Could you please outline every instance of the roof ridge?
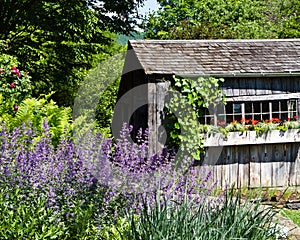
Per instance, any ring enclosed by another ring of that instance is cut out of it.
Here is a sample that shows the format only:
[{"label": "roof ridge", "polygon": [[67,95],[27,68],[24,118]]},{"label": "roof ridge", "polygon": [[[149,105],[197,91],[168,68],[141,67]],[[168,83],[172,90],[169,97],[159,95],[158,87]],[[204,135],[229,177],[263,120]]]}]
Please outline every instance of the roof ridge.
[{"label": "roof ridge", "polygon": [[139,39],[129,40],[130,43],[158,43],[162,44],[167,43],[199,43],[210,43],[210,42],[214,43],[221,42],[219,43],[225,42],[223,43],[230,42],[291,42],[300,41],[300,38],[288,38],[286,39],[212,39],[184,40],[167,40],[147,39]]}]

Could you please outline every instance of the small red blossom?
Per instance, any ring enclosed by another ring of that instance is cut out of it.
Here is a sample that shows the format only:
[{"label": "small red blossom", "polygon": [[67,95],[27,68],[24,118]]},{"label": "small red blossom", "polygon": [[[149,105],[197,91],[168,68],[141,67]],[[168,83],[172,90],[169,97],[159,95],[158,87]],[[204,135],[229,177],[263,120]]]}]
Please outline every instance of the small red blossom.
[{"label": "small red blossom", "polygon": [[287,120],[290,121],[292,119],[288,117]]},{"label": "small red blossom", "polygon": [[11,83],[9,86],[10,88],[14,88],[15,87],[15,83]]},{"label": "small red blossom", "polygon": [[250,120],[248,119],[241,118],[243,119],[240,120],[242,124],[243,123],[249,124],[250,122]]},{"label": "small red blossom", "polygon": [[18,111],[18,107],[19,108],[16,104],[14,107],[14,111]]},{"label": "small red blossom", "polygon": [[237,123],[237,120],[233,120],[232,123],[235,124]]},{"label": "small red blossom", "polygon": [[298,116],[294,116],[294,119],[298,119]]},{"label": "small red blossom", "polygon": [[18,76],[19,78],[21,75],[21,74],[19,70],[15,67],[12,67],[12,72]]},{"label": "small red blossom", "polygon": [[270,121],[277,123],[281,122],[281,120],[277,118],[271,118]]},{"label": "small red blossom", "polygon": [[256,120],[252,119],[251,121],[253,125],[256,125],[258,122],[258,120]]}]

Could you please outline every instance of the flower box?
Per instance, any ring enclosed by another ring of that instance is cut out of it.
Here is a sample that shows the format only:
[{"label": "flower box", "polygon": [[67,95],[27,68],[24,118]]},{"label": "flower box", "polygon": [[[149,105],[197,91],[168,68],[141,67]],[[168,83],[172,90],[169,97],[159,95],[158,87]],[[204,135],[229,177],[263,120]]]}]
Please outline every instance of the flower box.
[{"label": "flower box", "polygon": [[246,145],[263,144],[286,143],[300,142],[300,129],[290,129],[286,131],[274,130],[264,133],[260,136],[257,136],[257,133],[255,131],[233,132],[229,132],[228,136],[223,135],[225,134],[220,133],[204,134],[203,137],[204,143],[204,147],[232,146],[237,145]]}]

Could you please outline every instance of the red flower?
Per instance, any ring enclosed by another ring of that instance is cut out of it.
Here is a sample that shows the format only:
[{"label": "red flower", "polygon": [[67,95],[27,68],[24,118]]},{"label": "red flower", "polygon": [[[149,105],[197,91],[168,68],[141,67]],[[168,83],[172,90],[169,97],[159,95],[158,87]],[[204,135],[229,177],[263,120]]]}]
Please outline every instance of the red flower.
[{"label": "red flower", "polygon": [[20,72],[16,67],[12,67],[12,73],[16,74],[19,78],[21,76]]},{"label": "red flower", "polygon": [[243,118],[240,120],[242,124],[243,123],[249,124],[250,120],[249,119],[245,119]]},{"label": "red flower", "polygon": [[294,119],[298,119],[298,116],[294,116]]},{"label": "red flower", "polygon": [[281,122],[282,121],[278,118],[271,118],[271,121],[277,123]]},{"label": "red flower", "polygon": [[290,119],[292,118],[287,118],[288,121],[292,120]]},{"label": "red flower", "polygon": [[256,125],[258,122],[258,120],[253,120],[255,119],[251,120],[253,125]]},{"label": "red flower", "polygon": [[14,88],[15,87],[15,83],[11,83],[9,86],[10,88]]},{"label": "red flower", "polygon": [[14,111],[18,111],[18,107],[19,108],[16,104],[14,107]]},{"label": "red flower", "polygon": [[233,120],[232,123],[235,124],[237,123],[237,120]]}]

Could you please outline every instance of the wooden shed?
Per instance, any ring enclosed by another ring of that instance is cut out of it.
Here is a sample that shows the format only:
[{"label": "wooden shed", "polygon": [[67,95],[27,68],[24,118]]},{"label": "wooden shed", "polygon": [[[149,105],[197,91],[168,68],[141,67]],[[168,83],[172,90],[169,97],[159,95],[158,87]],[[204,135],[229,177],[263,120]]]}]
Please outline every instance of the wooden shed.
[{"label": "wooden shed", "polygon": [[[165,94],[171,84],[174,76],[189,76],[206,77],[211,76],[225,79],[221,86],[223,92],[226,96],[225,120],[228,124],[234,120],[253,119],[261,121],[274,118],[285,120],[300,116],[300,39],[271,39],[269,40],[131,40],[128,44],[128,51],[125,62],[124,69],[119,91],[119,99],[128,91],[143,84],[153,83],[147,89],[143,88],[140,92],[134,94],[129,101],[136,102],[141,98],[147,96],[149,104],[137,109],[131,117],[131,122],[136,129],[149,127],[159,135],[159,127],[162,123],[164,116],[163,110]],[[217,162],[213,165],[215,179],[223,186],[234,183],[238,187],[254,187],[267,186],[271,187],[300,185],[300,134],[298,129],[284,132],[275,130],[260,137],[250,132],[230,134],[226,140],[220,141],[220,136],[216,135],[206,138],[205,145],[211,149],[221,149],[221,153],[217,156],[209,155],[205,157],[218,158]],[[211,115],[205,114],[202,119],[206,124],[211,121]],[[152,140],[155,147],[159,146],[159,138],[164,136],[158,136],[158,141]],[[125,106],[124,111],[128,111]]]}]

